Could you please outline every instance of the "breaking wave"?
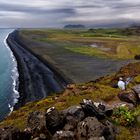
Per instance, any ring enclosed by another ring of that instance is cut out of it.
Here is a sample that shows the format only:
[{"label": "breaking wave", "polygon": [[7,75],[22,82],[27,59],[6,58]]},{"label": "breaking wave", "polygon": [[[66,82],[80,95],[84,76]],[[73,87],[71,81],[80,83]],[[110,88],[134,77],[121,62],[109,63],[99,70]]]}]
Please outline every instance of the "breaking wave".
[{"label": "breaking wave", "polygon": [[8,49],[10,51],[10,55],[12,59],[12,63],[11,76],[13,84],[12,91],[13,89],[13,96],[12,94],[13,98],[13,101],[12,102],[8,104],[9,110],[10,108],[10,114],[13,110],[14,106],[18,101],[19,95],[18,89],[19,83],[18,78],[19,80],[19,75],[17,66],[17,62],[15,56],[14,57],[13,53],[8,45],[6,41],[8,37],[8,34],[4,40],[4,43],[5,45]]}]

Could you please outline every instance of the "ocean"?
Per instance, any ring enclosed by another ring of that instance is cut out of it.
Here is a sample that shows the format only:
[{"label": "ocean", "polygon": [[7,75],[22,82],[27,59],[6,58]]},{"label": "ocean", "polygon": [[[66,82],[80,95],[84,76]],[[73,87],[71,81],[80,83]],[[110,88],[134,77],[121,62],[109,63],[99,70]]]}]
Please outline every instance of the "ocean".
[{"label": "ocean", "polygon": [[18,99],[19,95],[17,90],[18,88],[18,78],[17,63],[14,56],[12,52],[8,46],[6,42],[6,39],[9,33],[13,31],[13,29],[0,29],[0,120],[4,119],[4,118],[12,112],[14,104],[18,101]]}]

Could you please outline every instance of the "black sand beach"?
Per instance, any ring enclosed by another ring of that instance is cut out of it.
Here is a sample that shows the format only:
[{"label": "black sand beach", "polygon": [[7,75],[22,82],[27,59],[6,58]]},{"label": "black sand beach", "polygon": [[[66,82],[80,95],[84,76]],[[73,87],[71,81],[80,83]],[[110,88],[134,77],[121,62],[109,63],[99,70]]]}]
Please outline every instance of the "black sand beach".
[{"label": "black sand beach", "polygon": [[20,97],[18,102],[15,106],[15,110],[16,109],[22,106],[26,103],[31,101],[38,100],[44,98],[52,93],[57,93],[62,92],[68,83],[62,78],[60,76],[50,69],[43,63],[41,61],[28,51],[17,43],[16,38],[16,31],[9,35],[7,42],[14,54],[16,58],[18,63],[19,79],[19,89]]}]

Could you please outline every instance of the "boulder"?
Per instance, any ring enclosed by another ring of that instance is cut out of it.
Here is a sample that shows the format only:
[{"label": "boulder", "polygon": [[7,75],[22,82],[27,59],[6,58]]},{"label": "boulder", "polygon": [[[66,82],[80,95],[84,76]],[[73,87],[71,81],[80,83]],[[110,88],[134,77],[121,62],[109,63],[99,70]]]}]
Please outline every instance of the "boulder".
[{"label": "boulder", "polygon": [[106,118],[105,112],[105,108],[101,105],[99,104],[101,103],[92,102],[91,100],[85,99],[84,99],[82,103],[80,103],[83,110],[86,115],[87,118],[89,116],[94,117],[94,115],[97,119],[101,120]]},{"label": "boulder", "polygon": [[95,105],[99,112],[105,113],[103,114],[108,117],[109,117],[113,114],[113,110],[112,107],[110,107],[106,104],[102,102],[93,102],[94,106]]},{"label": "boulder", "polygon": [[30,140],[31,139],[31,135],[32,135],[30,131],[21,131],[20,138],[22,140]]},{"label": "boulder", "polygon": [[78,122],[73,120],[73,121],[66,124],[65,125],[63,129],[63,130],[68,131],[74,131],[78,123]]},{"label": "boulder", "polygon": [[[42,128],[38,127],[32,130],[32,137],[34,138],[38,137],[41,139],[39,140],[46,139],[51,139],[52,136],[46,127],[40,127]],[[45,137],[45,138],[44,139],[44,137]]]},{"label": "boulder", "polygon": [[135,93],[139,103],[140,101],[140,84],[137,85],[132,88]]},{"label": "boulder", "polygon": [[105,125],[104,135],[103,133],[105,139],[108,140],[115,140],[116,138],[117,129],[110,121],[106,120],[102,123]]},{"label": "boulder", "polygon": [[20,132],[20,130],[16,128],[11,127],[7,127],[0,130],[0,139],[3,140],[30,140],[31,138],[31,134],[26,132]]},{"label": "boulder", "polygon": [[57,131],[52,138],[52,140],[75,140],[74,133],[71,131]]},{"label": "boulder", "polygon": [[20,132],[20,130],[12,127],[7,127],[0,130],[0,139],[5,140],[19,140]]},{"label": "boulder", "polygon": [[112,107],[108,109],[106,109],[105,114],[108,118],[109,117],[112,116],[113,112],[113,108]]},{"label": "boulder", "polygon": [[87,138],[90,139],[97,137],[102,137],[104,133],[105,129],[105,126],[101,123],[94,117],[88,117],[85,119],[81,122],[80,121],[77,127],[77,132],[76,136],[78,140],[87,140]]},{"label": "boulder", "polygon": [[30,113],[28,117],[27,123],[27,127],[26,130],[30,130],[32,134],[32,136],[33,138],[40,137],[40,134],[46,135],[48,137],[46,138],[51,138],[51,135],[47,128],[46,123],[46,118],[44,113],[37,111]]},{"label": "boulder", "polygon": [[120,100],[128,103],[132,103],[134,105],[138,104],[137,103],[137,98],[134,92],[132,91],[124,91],[120,93],[119,92],[118,96]]},{"label": "boulder", "polygon": [[112,109],[118,108],[122,106],[125,106],[128,107],[131,111],[134,107],[135,106],[131,103],[129,103],[121,101],[116,101],[118,102],[113,102],[111,105]]},{"label": "boulder", "polygon": [[47,128],[51,133],[52,134],[53,134],[57,131],[61,130],[64,126],[65,125],[64,118],[59,112],[58,110],[53,107],[51,108],[49,108],[46,113],[46,124]]},{"label": "boulder", "polygon": [[135,54],[134,59],[139,60],[140,60],[140,55],[136,55]]},{"label": "boulder", "polygon": [[83,118],[84,120],[85,115],[81,106],[72,106],[68,108],[67,109],[62,111],[61,113],[65,116],[66,121],[69,122],[72,118],[73,120],[73,116],[76,120],[81,121]]},{"label": "boulder", "polygon": [[32,129],[36,129],[34,128],[41,127],[39,128],[46,126],[46,123],[45,114],[41,112],[37,111],[30,113],[27,120],[27,127],[31,128]]},{"label": "boulder", "polygon": [[66,122],[64,129],[65,130],[66,130],[69,131],[67,130],[73,131],[77,126],[78,122],[79,122],[85,118],[85,115],[82,108],[80,107],[82,106],[72,106],[68,108],[69,109],[64,110],[61,112],[63,115],[65,119],[65,124]]}]

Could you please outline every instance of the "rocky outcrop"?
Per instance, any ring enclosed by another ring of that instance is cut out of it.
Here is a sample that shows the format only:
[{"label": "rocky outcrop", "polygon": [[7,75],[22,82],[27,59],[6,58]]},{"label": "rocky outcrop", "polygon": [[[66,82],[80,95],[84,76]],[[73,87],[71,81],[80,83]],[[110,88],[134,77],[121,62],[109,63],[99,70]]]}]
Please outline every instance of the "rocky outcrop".
[{"label": "rocky outcrop", "polygon": [[46,124],[46,120],[45,113],[39,112],[40,111],[37,111],[30,113],[28,117],[27,124],[27,128],[24,130],[31,132],[32,136],[32,137],[37,138],[35,137],[42,139],[51,138],[51,135],[47,128]]},{"label": "rocky outcrop", "polygon": [[140,101],[140,84],[137,85],[132,88],[135,93],[137,98],[138,98],[138,101]]},{"label": "rocky outcrop", "polygon": [[52,140],[76,140],[75,137],[74,132],[70,131],[57,131],[52,138]]},{"label": "rocky outcrop", "polygon": [[59,110],[56,110],[53,106],[51,109],[50,107],[47,111],[46,116],[46,125],[48,129],[51,133],[52,134],[53,134],[57,131],[62,129],[64,125],[64,118],[65,117],[61,116],[60,112],[57,111]]},{"label": "rocky outcrop", "polygon": [[101,123],[94,117],[88,117],[83,120],[84,121],[79,122],[79,123],[77,127],[77,138],[80,140],[86,140],[87,138],[90,139],[97,137],[102,137],[104,135],[105,127],[102,123]]},{"label": "rocky outcrop", "polygon": [[67,131],[71,130],[74,131],[74,130],[77,126],[78,122],[84,119],[85,117],[84,111],[83,110],[81,106],[73,106],[71,107],[67,108],[69,109],[64,110],[61,112],[64,116],[65,120],[65,124],[66,123],[63,129]]},{"label": "rocky outcrop", "polygon": [[140,55],[136,55],[135,54],[134,59],[139,60],[140,60]]},{"label": "rocky outcrop", "polygon": [[88,117],[83,120],[84,121],[79,122],[78,126],[77,127],[77,133],[76,135],[78,140],[97,139],[97,138],[99,139],[103,138],[101,139],[114,140],[115,138],[115,130],[112,124],[110,124],[107,120],[104,124],[98,121],[97,118],[93,117]]},{"label": "rocky outcrop", "polygon": [[136,94],[132,91],[124,91],[120,93],[119,92],[118,96],[120,100],[125,102],[130,103],[134,105],[138,104],[137,103],[137,99]]},{"label": "rocky outcrop", "polygon": [[7,128],[0,129],[0,139],[3,140],[30,140],[31,138],[31,132],[24,130],[26,131],[20,131],[19,129],[11,127],[5,127]]},{"label": "rocky outcrop", "polygon": [[111,109],[108,108],[104,105],[100,103],[93,102],[90,100],[86,100],[84,99],[80,106],[72,106],[64,110],[60,111],[53,107],[50,108],[44,113],[37,111],[30,113],[27,120],[27,127],[23,130],[22,131],[18,129],[11,127],[4,128],[0,130],[0,139],[5,140],[58,140],[109,140],[115,140],[116,133],[116,129],[112,123],[108,120],[108,115],[109,117],[112,113]]}]

